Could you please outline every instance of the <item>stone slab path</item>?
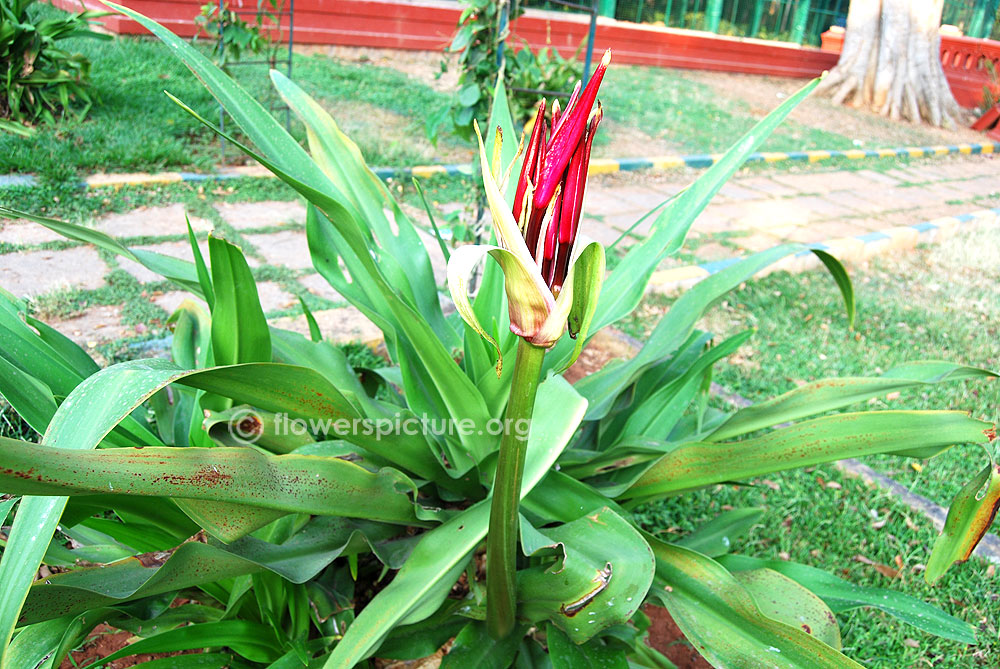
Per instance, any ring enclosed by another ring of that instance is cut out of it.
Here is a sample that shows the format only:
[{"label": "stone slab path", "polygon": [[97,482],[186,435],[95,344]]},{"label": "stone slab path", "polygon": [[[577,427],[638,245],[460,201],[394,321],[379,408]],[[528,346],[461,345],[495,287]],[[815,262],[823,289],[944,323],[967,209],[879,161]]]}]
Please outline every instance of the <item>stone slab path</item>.
[{"label": "stone slab path", "polygon": [[[766,249],[786,241],[817,242],[1000,206],[1000,160],[995,155],[936,160],[886,172],[805,168],[798,172],[753,170],[728,182],[696,221],[683,251],[664,262],[663,268],[710,262]],[[45,228],[26,221],[3,220],[0,232],[0,286],[14,294],[32,298],[40,315],[78,342],[93,349],[109,342],[154,336],[164,331],[167,316],[187,297],[138,264],[102,253],[89,246],[67,244]],[[380,332],[345,301],[311,267],[304,227],[305,209],[298,201],[215,204],[209,214],[190,218],[195,231],[223,230],[226,237],[241,245],[259,278],[258,289],[265,312],[277,326],[308,332],[297,298],[305,298],[327,336],[338,341],[373,341]],[[631,172],[593,176],[588,187],[582,231],[608,246],[620,238],[617,254],[649,232],[652,217],[628,232],[639,218],[687,185],[699,173],[690,171],[669,173]],[[182,205],[138,209],[93,220],[90,225],[126,242],[136,239],[138,247],[190,260]],[[432,235],[423,235],[440,283],[444,281],[444,260]],[[427,224],[422,211],[407,208],[419,225]]]}]

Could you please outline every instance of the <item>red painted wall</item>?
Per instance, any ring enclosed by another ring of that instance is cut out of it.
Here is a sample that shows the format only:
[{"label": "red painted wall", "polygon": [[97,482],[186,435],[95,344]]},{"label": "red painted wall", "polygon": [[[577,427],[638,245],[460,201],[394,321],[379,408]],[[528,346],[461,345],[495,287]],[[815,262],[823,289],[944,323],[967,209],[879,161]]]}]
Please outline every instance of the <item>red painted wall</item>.
[{"label": "red painted wall", "polygon": [[[613,46],[616,62],[633,64],[808,78],[832,68],[837,62],[840,46],[826,39],[823,50],[770,41],[737,38],[599,18],[596,33],[595,54]],[[450,43],[460,12],[458,3],[435,0],[296,0],[294,39],[297,44],[328,44],[440,51]],[[1000,65],[1000,42],[947,37],[942,39],[942,54],[948,79],[960,104],[973,107],[982,101],[982,88],[989,80],[981,62],[987,57]],[[512,24],[513,44],[517,49],[524,38],[534,50],[550,44],[570,56],[587,36],[590,17],[530,9]],[[121,0],[124,4],[155,19],[183,37],[195,33],[194,17],[206,0]],[[109,31],[137,35],[145,32],[137,23],[118,17],[104,19]],[[79,9],[79,0],[49,0],[54,4],[69,10]],[[88,7],[103,8],[96,0],[83,0]],[[256,0],[241,0],[244,7],[256,7]],[[240,6],[240,0],[231,0],[232,6]]]}]

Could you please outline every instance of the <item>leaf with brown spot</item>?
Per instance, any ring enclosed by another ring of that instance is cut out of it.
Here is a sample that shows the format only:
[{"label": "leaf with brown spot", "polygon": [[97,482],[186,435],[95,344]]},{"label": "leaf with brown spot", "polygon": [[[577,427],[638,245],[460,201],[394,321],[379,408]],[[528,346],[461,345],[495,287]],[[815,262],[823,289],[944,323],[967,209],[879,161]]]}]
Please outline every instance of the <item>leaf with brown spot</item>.
[{"label": "leaf with brown spot", "polygon": [[989,529],[1000,506],[1000,473],[996,464],[992,461],[975,478],[963,487],[953,500],[942,532],[935,542],[925,573],[926,582],[933,584],[945,573],[952,564],[968,560],[976,546]]}]

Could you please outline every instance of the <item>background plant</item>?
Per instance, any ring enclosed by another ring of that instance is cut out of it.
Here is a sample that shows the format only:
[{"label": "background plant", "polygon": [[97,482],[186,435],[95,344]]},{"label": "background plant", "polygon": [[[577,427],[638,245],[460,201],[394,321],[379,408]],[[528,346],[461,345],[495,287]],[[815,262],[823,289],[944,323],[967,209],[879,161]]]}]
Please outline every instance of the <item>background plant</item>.
[{"label": "background plant", "polygon": [[[577,60],[585,41],[570,58],[564,58],[551,45],[534,53],[526,41],[517,52],[507,42],[510,36],[509,26],[523,11],[518,1],[491,2],[487,0],[462,0],[463,9],[457,31],[448,49],[448,53],[457,53],[458,88],[452,100],[427,117],[426,130],[429,137],[435,138],[443,126],[466,139],[471,139],[473,120],[483,122],[489,114],[493,100],[493,91],[502,62],[505,86],[508,90],[510,110],[516,126],[520,127],[531,118],[543,90],[548,95],[567,95],[573,84],[581,78],[582,68]],[[441,62],[442,73],[447,71],[450,62],[446,59]]]},{"label": "background plant", "polygon": [[30,134],[30,126],[40,122],[54,123],[57,117],[68,113],[82,119],[96,99],[89,89],[90,61],[82,55],[69,52],[59,43],[69,38],[84,37],[107,40],[111,37],[91,31],[92,20],[106,14],[90,10],[54,18],[40,16],[34,11],[36,0],[5,0],[0,5],[0,76],[4,85],[0,95],[0,129],[24,135]]},{"label": "background plant", "polygon": [[[876,606],[923,631],[970,643],[972,627],[910,597],[851,584],[803,565],[764,562],[729,554],[760,515],[746,508],[717,517],[669,544],[642,531],[628,509],[639,503],[798,466],[880,452],[924,459],[958,443],[986,443],[991,426],[959,412],[873,411],[829,414],[899,389],[996,374],[947,362],[909,363],[880,375],[814,383],[735,413],[710,405],[707,391],[713,368],[752,334],[744,331],[721,340],[695,327],[706,310],[758,271],[806,247],[787,245],[743,259],[691,288],[655,326],[638,354],[569,385],[559,373],[577,345],[565,336],[547,355],[524,466],[517,633],[491,641],[484,627],[482,559],[497,439],[487,434],[345,435],[319,427],[294,435],[278,432],[279,413],[314,420],[425,416],[440,420],[460,418],[481,426],[502,415],[510,392],[512,363],[498,377],[492,348],[441,309],[430,262],[411,223],[330,117],[292,82],[275,71],[272,82],[310,131],[307,154],[258,103],[189,45],[131,10],[117,7],[164,39],[223,103],[260,152],[247,151],[310,201],[307,233],[314,265],[338,292],[382,328],[391,365],[375,370],[355,368],[312,327],[308,338],[267,326],[246,261],[236,246],[214,236],[203,259],[192,236],[193,264],[125,246],[90,228],[34,217],[49,228],[140,263],[205,301],[206,309],[189,302],[175,313],[172,360],[132,360],[101,370],[83,351],[31,315],[10,295],[0,301],[0,391],[43,440],[39,444],[3,439],[1,516],[16,510],[0,565],[0,621],[3,668],[53,664],[100,620],[141,636],[122,654],[210,648],[192,660],[215,666],[352,666],[372,655],[404,659],[429,655],[454,636],[446,666],[548,666],[602,661],[612,666],[667,666],[642,644],[648,625],[637,609],[645,600],[665,604],[687,637],[716,665],[730,666],[764,658],[801,666],[855,666],[840,652],[833,611]],[[783,104],[680,195],[657,208],[649,239],[633,246],[606,280],[592,320],[591,333],[630,315],[661,259],[679,249],[697,213],[815,83]],[[963,523],[987,517],[994,501],[992,480],[982,501],[966,491],[938,546],[932,578],[974,544],[980,529]],[[510,361],[518,340],[508,330],[502,276],[489,264],[472,306]],[[839,262],[815,248],[839,285],[852,320],[853,291]],[[501,85],[490,123],[515,136]],[[69,570],[31,584],[42,561]],[[504,162],[515,160],[514,141],[499,151]]]},{"label": "background plant", "polygon": [[217,41],[213,51],[222,67],[233,61],[239,61],[245,52],[266,57],[269,62],[273,60],[281,40],[272,36],[273,31],[280,30],[280,20],[278,14],[283,6],[282,0],[258,0],[256,13],[252,23],[246,21],[240,13],[227,4],[220,5],[216,2],[209,2],[202,6],[199,13],[195,18],[195,22],[207,36]]}]

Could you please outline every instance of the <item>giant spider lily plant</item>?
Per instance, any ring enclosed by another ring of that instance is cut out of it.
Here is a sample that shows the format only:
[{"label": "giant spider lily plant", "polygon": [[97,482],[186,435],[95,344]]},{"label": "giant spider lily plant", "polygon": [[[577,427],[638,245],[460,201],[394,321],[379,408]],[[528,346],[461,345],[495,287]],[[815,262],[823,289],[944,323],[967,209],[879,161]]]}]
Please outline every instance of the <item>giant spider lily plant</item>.
[{"label": "giant spider lily plant", "polygon": [[[924,459],[959,443],[995,441],[994,427],[958,411],[839,411],[885,393],[955,380],[997,376],[987,370],[941,362],[908,363],[879,376],[817,381],[760,404],[725,413],[706,401],[713,367],[742,345],[749,332],[715,342],[695,325],[727,293],[777,261],[810,249],[832,271],[853,317],[853,292],[843,267],[823,249],[789,244],[741,258],[681,295],[635,354],[570,383],[559,374],[592,333],[625,317],[638,306],[656,266],[679,249],[696,215],[817,82],[786,99],[678,196],[655,210],[647,238],[632,244],[617,269],[605,276],[603,249],[578,230],[589,147],[601,118],[596,96],[608,59],[561,113],[539,113],[519,159],[502,85],[498,84],[483,157],[483,180],[496,226],[496,246],[459,248],[449,268],[451,289],[464,320],[442,311],[433,269],[417,229],[333,119],[293,81],[272,71],[273,85],[306,127],[307,152],[270,113],[191,45],[130,8],[112,6],[163,40],[216,96],[255,148],[241,147],[308,201],[307,235],[313,266],[347,301],[380,327],[391,366],[369,375],[355,369],[312,320],[309,338],[276,327],[264,317],[251,270],[239,247],[212,235],[206,259],[189,229],[194,264],[125,245],[97,230],[0,207],[0,216],[33,219],[70,238],[144,265],[206,304],[185,303],[174,313],[171,359],[131,360],[102,368],[82,349],[31,315],[27,305],[0,289],[0,394],[42,438],[40,444],[0,437],[0,521],[6,536],[0,566],[0,669],[55,666],[102,621],[142,638],[102,663],[126,654],[197,649],[188,665],[343,669],[368,665],[368,658],[415,659],[449,647],[441,667],[670,666],[643,642],[649,622],[639,609],[646,602],[663,604],[690,642],[715,666],[854,667],[841,650],[835,613],[858,606],[874,606],[925,632],[968,643],[976,640],[973,626],[900,592],[857,586],[808,566],[731,554],[750,527],[767,519],[759,509],[734,509],[676,539],[643,533],[630,509],[641,502],[839,459],[884,453]],[[924,572],[931,582],[969,555],[991,522],[1000,494],[994,445],[989,466],[958,495]],[[323,423],[363,425],[420,418],[472,427],[455,433],[324,429]],[[471,268],[489,254],[490,260],[472,306],[464,283]],[[279,414],[314,424],[301,434],[278,432]],[[254,444],[232,443],[252,413]],[[485,589],[479,570],[483,539],[487,542]],[[497,375],[500,353],[515,360]],[[53,574],[35,581],[43,562]],[[507,172],[519,179],[501,191]]]}]

